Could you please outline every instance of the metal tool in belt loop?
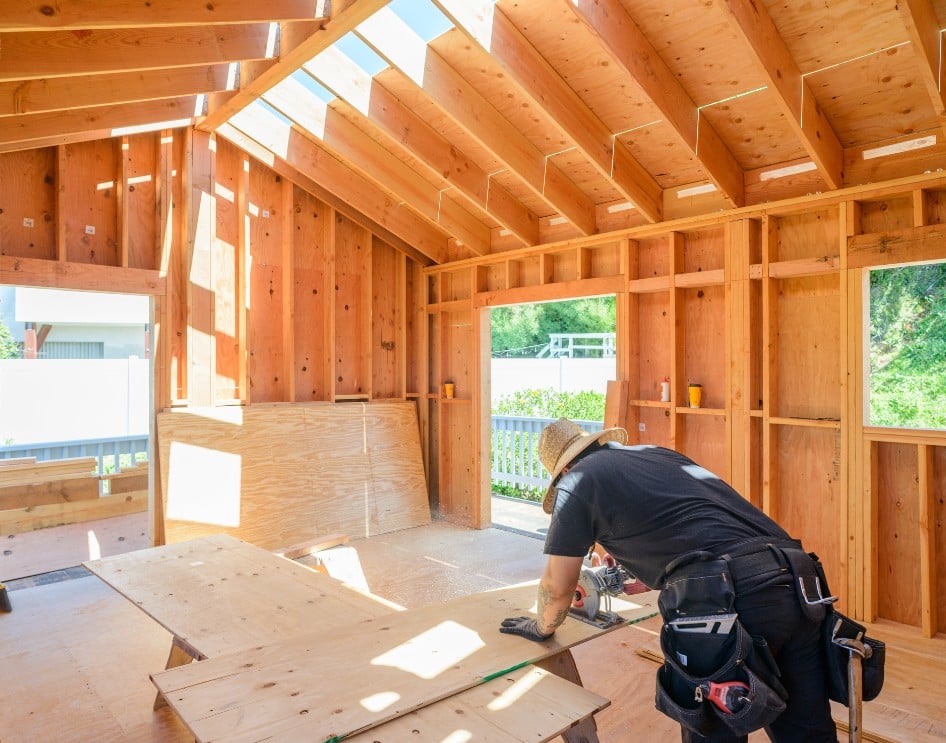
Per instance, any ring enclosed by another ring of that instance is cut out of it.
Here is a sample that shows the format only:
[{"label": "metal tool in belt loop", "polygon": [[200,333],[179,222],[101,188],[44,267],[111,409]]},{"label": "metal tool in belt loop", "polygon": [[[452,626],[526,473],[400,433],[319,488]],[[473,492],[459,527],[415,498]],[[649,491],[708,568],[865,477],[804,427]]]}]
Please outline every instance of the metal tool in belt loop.
[{"label": "metal tool in belt loop", "polygon": [[814,585],[813,592],[817,598],[811,598],[805,582],[805,576],[801,576],[796,579],[798,580],[801,594],[805,602],[810,605],[815,605],[819,604],[828,605],[835,603],[838,600],[839,596],[823,596],[820,578],[816,576],[812,578]]},{"label": "metal tool in belt loop", "polygon": [[849,704],[849,740],[853,743],[859,743],[862,739],[861,709],[862,691],[862,660],[870,658],[873,651],[871,646],[857,639],[833,637],[832,642],[836,645],[848,651],[849,657],[848,670]]}]

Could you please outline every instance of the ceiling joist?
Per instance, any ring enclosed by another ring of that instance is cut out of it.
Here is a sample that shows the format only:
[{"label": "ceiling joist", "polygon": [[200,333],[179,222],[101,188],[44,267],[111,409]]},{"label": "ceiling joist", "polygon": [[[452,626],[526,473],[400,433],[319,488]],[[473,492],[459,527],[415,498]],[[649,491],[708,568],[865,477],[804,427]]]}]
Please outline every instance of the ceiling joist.
[{"label": "ceiling joist", "polygon": [[130,3],[126,0],[77,0],[54,2],[39,2],[35,0],[4,0],[4,8],[0,26],[0,31],[40,31],[54,29],[127,28],[165,26],[254,23],[277,21],[323,21],[327,19],[329,0],[268,0],[262,3],[257,0],[229,0],[225,2],[194,2],[190,0],[163,0],[159,3],[154,2]]},{"label": "ceiling joist", "polygon": [[60,141],[78,141],[83,134],[106,132],[106,136],[115,136],[139,130],[153,131],[161,128],[186,126],[194,123],[203,112],[201,97],[185,96],[185,97],[63,111],[0,117],[0,150],[23,149],[42,146],[44,142],[57,142],[56,137],[69,136],[71,140],[65,139]]},{"label": "ceiling joist", "polygon": [[176,27],[172,28],[92,30],[80,33],[72,31],[8,33],[0,35],[0,81],[38,79],[55,77],[216,64],[243,60],[273,58],[278,52],[278,35],[271,24],[241,24],[207,27]]},{"label": "ceiling joist", "polygon": [[199,66],[138,72],[122,72],[97,75],[78,75],[70,77],[52,78],[0,83],[0,117],[28,113],[36,113],[128,103],[228,91],[234,91],[236,83],[234,66],[227,64]]}]

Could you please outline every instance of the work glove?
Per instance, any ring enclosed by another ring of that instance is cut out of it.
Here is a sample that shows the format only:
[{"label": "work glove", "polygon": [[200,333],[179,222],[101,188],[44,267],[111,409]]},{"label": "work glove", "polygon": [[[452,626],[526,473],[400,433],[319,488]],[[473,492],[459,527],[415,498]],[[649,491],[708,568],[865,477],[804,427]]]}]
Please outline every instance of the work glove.
[{"label": "work glove", "polygon": [[551,637],[554,632],[547,635],[540,633],[536,619],[524,616],[521,617],[507,618],[502,621],[500,629],[501,633],[518,635],[537,642],[542,642]]}]

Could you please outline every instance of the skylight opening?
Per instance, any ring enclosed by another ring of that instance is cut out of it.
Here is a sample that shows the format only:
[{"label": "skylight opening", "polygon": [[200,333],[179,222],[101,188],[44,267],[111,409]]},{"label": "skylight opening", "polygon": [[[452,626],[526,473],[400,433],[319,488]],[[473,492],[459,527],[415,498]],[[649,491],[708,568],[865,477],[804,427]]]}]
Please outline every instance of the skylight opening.
[{"label": "skylight opening", "polygon": [[337,41],[335,46],[358,65],[365,72],[371,77],[390,66],[380,56],[371,49],[360,39],[352,33],[348,33]]},{"label": "skylight opening", "polygon": [[387,6],[427,43],[453,28],[452,22],[429,0],[392,0]]},{"label": "skylight opening", "polygon": [[336,100],[336,96],[322,85],[309,74],[302,70],[296,70],[290,77],[324,102],[329,103]]},{"label": "skylight opening", "polygon": [[289,126],[292,126],[292,121],[263,99],[259,99],[255,104],[277,118],[283,123]]}]

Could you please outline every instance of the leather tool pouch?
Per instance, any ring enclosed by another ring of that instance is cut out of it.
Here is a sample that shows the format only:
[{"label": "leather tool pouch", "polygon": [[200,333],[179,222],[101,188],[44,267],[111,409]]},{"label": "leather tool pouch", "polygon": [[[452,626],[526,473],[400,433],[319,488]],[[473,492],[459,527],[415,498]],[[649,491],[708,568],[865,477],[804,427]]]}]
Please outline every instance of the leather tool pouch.
[{"label": "leather tool pouch", "polygon": [[862,685],[862,701],[870,701],[878,696],[884,684],[885,643],[865,635],[865,627],[830,607],[823,622],[821,630],[826,672],[826,690],[830,699],[846,706],[850,705],[848,668],[852,651],[836,643],[837,638],[850,638],[858,640],[870,649],[870,657],[861,659]]},{"label": "leather tool pouch", "polygon": [[[705,736],[724,734],[742,736],[769,725],[784,711],[787,695],[776,677],[778,672],[764,639],[751,637],[738,620],[716,653],[720,663],[711,673],[704,673],[706,665],[692,662],[696,656],[691,648],[690,656],[684,653],[681,641],[691,640],[702,644],[713,635],[675,632],[668,624],[661,629],[661,645],[666,660],[657,673],[656,708],[692,732]],[[718,683],[739,680],[749,686],[745,702],[738,711],[727,713],[707,700],[703,691],[710,682]]]},{"label": "leather tool pouch", "polygon": [[687,616],[701,616],[732,613],[735,596],[734,588],[727,561],[707,552],[698,551],[686,554],[670,563],[665,570],[663,586],[658,599],[658,607],[665,622]]},{"label": "leather tool pouch", "polygon": [[793,583],[802,611],[808,619],[814,622],[820,622],[824,619],[827,607],[837,599],[829,595],[826,579],[820,561],[815,553],[806,553],[800,548],[790,548],[777,548],[788,564],[793,577]]}]

